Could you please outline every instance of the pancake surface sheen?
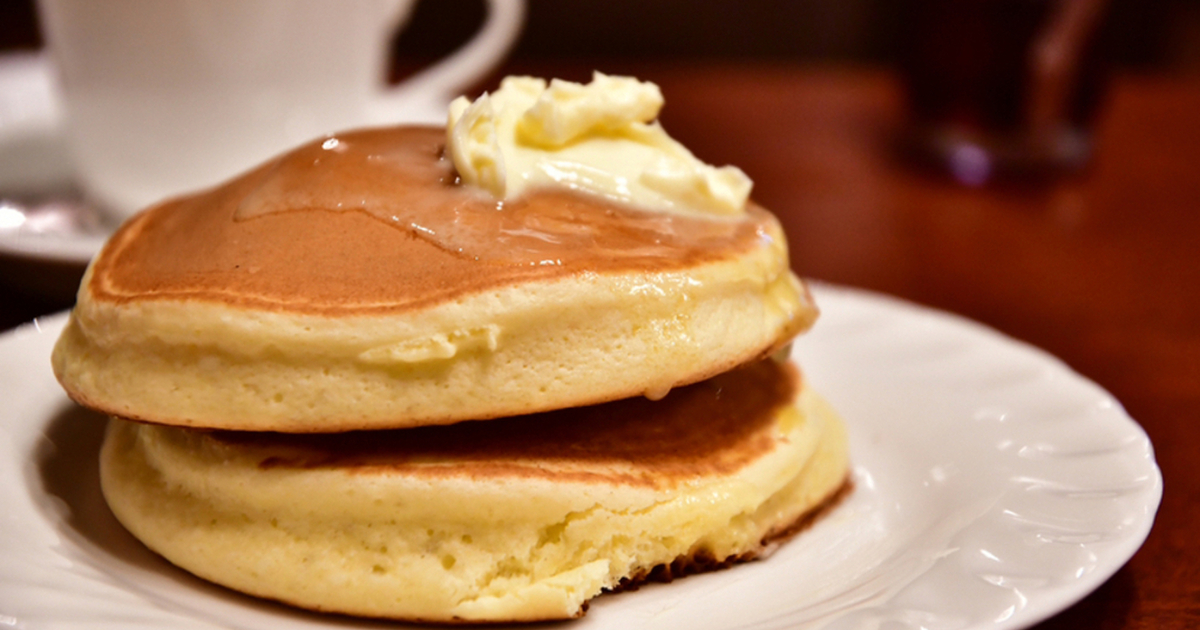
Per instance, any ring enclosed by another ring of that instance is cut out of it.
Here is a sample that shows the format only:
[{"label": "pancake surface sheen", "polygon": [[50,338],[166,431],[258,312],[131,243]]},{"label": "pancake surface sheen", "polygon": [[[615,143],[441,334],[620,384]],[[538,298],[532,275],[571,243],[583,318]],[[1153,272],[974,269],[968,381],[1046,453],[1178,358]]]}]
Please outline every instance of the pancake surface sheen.
[{"label": "pancake surface sheen", "polygon": [[557,619],[581,615],[587,599],[654,574],[657,566],[709,568],[757,556],[837,497],[847,482],[846,436],[839,418],[800,381],[792,366],[768,359],[675,391],[659,402],[631,399],[590,407],[478,423],[332,436],[201,431],[112,420],[100,460],[104,496],[121,522],[142,541],[174,563],[202,577],[248,593],[316,610],[401,619],[448,622]]},{"label": "pancake surface sheen", "polygon": [[544,190],[502,205],[455,184],[453,169],[441,155],[443,129],[401,127],[345,133],[301,147],[222,186],[155,206],[125,224],[95,259],[85,276],[71,320],[54,353],[55,371],[67,392],[81,404],[121,417],[180,426],[300,432],[409,427],[522,414],[646,394],[653,397],[768,354],[811,325],[817,312],[803,286],[788,269],[786,242],[775,218],[755,205],[739,220],[708,219],[642,212],[575,195]]}]

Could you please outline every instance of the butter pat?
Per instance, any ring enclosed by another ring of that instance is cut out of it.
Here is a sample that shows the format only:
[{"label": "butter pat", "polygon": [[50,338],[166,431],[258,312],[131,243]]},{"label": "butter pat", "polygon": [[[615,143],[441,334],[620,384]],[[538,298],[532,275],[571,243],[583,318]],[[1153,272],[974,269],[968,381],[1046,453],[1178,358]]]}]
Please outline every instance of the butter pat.
[{"label": "butter pat", "polygon": [[715,167],[700,161],[680,143],[670,138],[656,120],[664,101],[658,86],[628,77],[611,77],[597,72],[588,85],[554,79],[550,82],[530,77],[507,77],[499,89],[472,102],[461,96],[450,104],[447,131],[447,151],[464,183],[483,189],[501,201],[519,198],[527,189],[545,187],[561,188],[601,196],[617,202],[653,211],[732,216],[743,214],[753,183],[741,170],[733,166]]}]

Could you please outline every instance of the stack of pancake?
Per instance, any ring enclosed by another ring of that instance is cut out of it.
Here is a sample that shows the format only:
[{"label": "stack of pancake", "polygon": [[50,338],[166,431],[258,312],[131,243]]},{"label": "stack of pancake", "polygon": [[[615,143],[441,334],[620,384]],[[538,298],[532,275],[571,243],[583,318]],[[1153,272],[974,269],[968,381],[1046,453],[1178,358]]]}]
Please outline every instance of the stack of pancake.
[{"label": "stack of pancake", "polygon": [[785,239],[775,218],[751,203],[744,217],[722,220],[644,212],[569,192],[535,191],[502,207],[459,186],[443,155],[444,129],[404,127],[346,133],[298,148],[222,186],[152,207],[121,227],[90,266],[52,363],[70,397],[112,417],[101,455],[102,489],[117,519],[150,548],[193,574],[240,591],[314,610],[422,621],[516,621],[575,617],[600,593],[757,557],[793,532],[846,489],[848,460],[843,426],[781,354],[788,341],[814,323],[817,308],[788,267]]}]

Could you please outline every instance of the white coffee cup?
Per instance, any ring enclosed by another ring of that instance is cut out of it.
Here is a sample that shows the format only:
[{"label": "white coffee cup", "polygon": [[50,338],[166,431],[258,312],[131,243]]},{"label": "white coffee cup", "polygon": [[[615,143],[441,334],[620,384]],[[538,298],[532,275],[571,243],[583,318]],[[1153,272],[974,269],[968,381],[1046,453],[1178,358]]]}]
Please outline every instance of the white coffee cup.
[{"label": "white coffee cup", "polygon": [[448,101],[498,63],[520,31],[524,8],[520,0],[489,0],[487,22],[475,37],[456,52],[397,86],[386,86],[387,58],[392,38],[409,18],[413,0],[38,0],[42,25],[59,77],[67,123],[66,131],[80,187],[111,218],[117,221],[164,197],[216,184],[289,147],[345,128],[412,122],[444,123]]}]

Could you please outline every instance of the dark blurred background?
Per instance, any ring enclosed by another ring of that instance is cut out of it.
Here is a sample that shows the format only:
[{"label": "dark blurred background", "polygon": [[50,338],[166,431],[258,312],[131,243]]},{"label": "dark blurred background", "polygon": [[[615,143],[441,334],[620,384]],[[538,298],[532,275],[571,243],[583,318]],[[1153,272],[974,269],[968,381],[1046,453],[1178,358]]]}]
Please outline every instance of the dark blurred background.
[{"label": "dark blurred background", "polygon": [[[627,57],[639,59],[746,58],[887,65],[899,56],[905,3],[918,0],[529,0],[527,26],[513,57],[515,61]],[[1116,66],[1141,70],[1200,71],[1200,0],[1112,0],[1105,42],[1106,49]],[[427,0],[420,2],[411,25],[397,44],[403,58],[414,60],[438,56],[453,49],[477,27],[484,15],[480,0]],[[35,49],[41,46],[33,0],[4,0],[0,6],[0,50]],[[1039,0],[1010,0],[1015,3]]]}]

